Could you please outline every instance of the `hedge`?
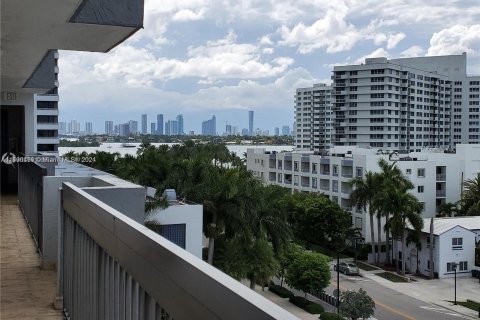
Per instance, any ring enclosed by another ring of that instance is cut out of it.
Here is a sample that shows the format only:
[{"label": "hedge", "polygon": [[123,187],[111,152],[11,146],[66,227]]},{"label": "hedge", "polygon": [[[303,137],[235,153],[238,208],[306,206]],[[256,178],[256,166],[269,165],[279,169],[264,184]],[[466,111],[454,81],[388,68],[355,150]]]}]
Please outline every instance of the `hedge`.
[{"label": "hedge", "polygon": [[269,291],[273,292],[274,293],[283,298],[290,298],[294,296],[294,294],[289,290],[279,285],[271,284],[269,286]]},{"label": "hedge", "polygon": [[304,297],[298,296],[293,296],[289,298],[290,302],[300,308],[310,313],[311,314],[320,314],[325,311],[324,310],[323,306],[321,306],[321,305],[305,299]]},{"label": "hedge", "polygon": [[319,319],[324,320],[344,320],[343,318],[335,313],[327,312],[323,312],[322,314],[321,312]]}]

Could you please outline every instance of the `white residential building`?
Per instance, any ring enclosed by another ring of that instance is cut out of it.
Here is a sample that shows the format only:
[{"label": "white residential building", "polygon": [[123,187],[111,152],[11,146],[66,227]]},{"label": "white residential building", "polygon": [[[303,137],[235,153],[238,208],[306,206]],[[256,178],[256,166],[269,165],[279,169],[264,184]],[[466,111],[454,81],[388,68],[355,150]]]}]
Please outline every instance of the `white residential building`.
[{"label": "white residential building", "polygon": [[[453,268],[457,263],[457,276],[471,276],[471,270],[475,268],[475,242],[480,240],[480,217],[456,217],[454,218],[437,218],[433,219],[433,268],[435,275],[440,278],[453,277],[455,272]],[[406,269],[412,273],[416,273],[418,265],[418,272],[429,277],[430,265],[430,227],[431,219],[424,219],[424,226],[421,232],[419,251],[414,243],[407,244],[405,257]],[[399,265],[401,268],[402,255],[401,241],[398,242],[399,258]]]},{"label": "white residential building", "polygon": [[316,84],[312,87],[308,88],[300,88],[296,90],[295,101],[295,122],[296,134],[295,145],[298,150],[327,150],[331,147],[332,127],[333,120],[332,117],[332,111],[331,96],[332,88],[323,84]]},{"label": "white residential building", "polygon": [[315,154],[311,152],[287,152],[283,153],[267,152],[262,148],[247,150],[247,168],[266,182],[276,184],[290,189],[294,192],[310,192],[323,193],[343,208],[352,211],[352,224],[361,229],[366,241],[370,241],[370,232],[367,214],[360,208],[350,208],[349,199],[352,189],[348,183],[354,177],[364,177],[366,171],[379,172],[378,161],[381,158],[391,161],[396,161],[397,165],[403,173],[414,185],[412,192],[423,205],[423,218],[435,217],[439,206],[446,202],[454,202],[460,199],[462,184],[465,180],[475,177],[480,171],[480,144],[456,145],[456,153],[446,153],[437,149],[428,150],[406,154],[400,154],[388,155],[380,150],[360,148],[353,146],[339,146],[331,148],[328,155]]},{"label": "white residential building", "polygon": [[296,146],[299,150],[325,150],[334,145],[344,145],[379,148],[407,152],[418,152],[425,147],[435,147],[452,149],[458,144],[480,143],[480,76],[468,76],[467,71],[467,58],[465,53],[461,55],[393,59],[381,58],[368,58],[360,65],[334,66],[332,78],[333,82],[331,87],[315,85],[311,88],[298,88],[295,96]]},{"label": "white residential building", "polygon": [[[56,153],[58,152],[59,138],[58,139],[59,126],[58,121],[59,111],[58,107],[59,97],[55,89],[51,91],[55,93],[39,94],[34,94],[34,106],[33,111],[35,120],[33,129],[34,133],[34,153],[40,152]],[[58,53],[54,57],[58,58]],[[54,70],[58,72],[58,67]]]}]

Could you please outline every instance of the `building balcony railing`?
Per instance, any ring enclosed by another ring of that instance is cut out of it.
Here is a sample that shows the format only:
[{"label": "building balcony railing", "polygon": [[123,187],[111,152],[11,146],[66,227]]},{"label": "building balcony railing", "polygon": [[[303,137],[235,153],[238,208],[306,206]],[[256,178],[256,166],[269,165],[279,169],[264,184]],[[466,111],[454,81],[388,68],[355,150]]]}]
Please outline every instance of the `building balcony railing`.
[{"label": "building balcony railing", "polygon": [[436,190],[436,196],[439,197],[445,197],[446,195],[446,190]]},{"label": "building balcony railing", "polygon": [[353,174],[351,173],[342,173],[342,177],[347,178],[352,178],[353,176]]},{"label": "building balcony railing", "polygon": [[166,318],[185,319],[211,319],[215,318],[228,319],[296,319],[292,315],[249,289],[245,286],[204,262],[152,231],[122,214],[70,183],[63,183],[63,236],[62,247],[63,261],[62,265],[64,309],[72,319],[102,319],[109,315],[113,318],[128,318],[130,314],[141,315],[146,319]]},{"label": "building balcony railing", "polygon": [[[57,266],[59,298],[63,298],[63,309],[67,319],[238,319],[298,319],[291,314],[232,278],[110,206],[98,198],[103,192],[97,194],[96,189],[80,188],[69,182],[62,182],[61,201],[58,237],[59,258]],[[41,244],[38,238],[54,236],[42,233],[41,226],[47,231],[52,220],[44,219],[46,214],[42,209],[41,200],[54,193],[42,184],[51,169],[35,163],[22,163],[19,167],[19,202],[34,237]],[[124,181],[126,188],[145,189]],[[112,192],[111,186],[102,191]],[[115,190],[112,196],[107,199],[115,198]]]},{"label": "building balcony railing", "polygon": [[446,174],[436,174],[436,181],[446,181]]},{"label": "building balcony railing", "polygon": [[329,189],[330,191],[329,186],[320,186],[320,190],[329,191]]}]

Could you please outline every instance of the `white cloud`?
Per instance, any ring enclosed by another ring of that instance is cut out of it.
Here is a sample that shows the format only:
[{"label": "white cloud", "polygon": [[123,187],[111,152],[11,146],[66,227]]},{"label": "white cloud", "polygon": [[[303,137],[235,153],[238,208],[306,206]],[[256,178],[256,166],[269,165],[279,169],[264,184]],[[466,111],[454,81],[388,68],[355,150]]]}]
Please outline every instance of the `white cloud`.
[{"label": "white cloud", "polygon": [[172,18],[173,21],[184,21],[182,22],[188,21],[192,21],[204,19],[203,18],[205,11],[205,10],[202,9],[197,12],[192,11],[194,10],[186,9],[182,9],[174,14]]},{"label": "white cloud", "polygon": [[398,43],[399,43],[404,39],[406,38],[406,34],[402,32],[399,33],[390,35],[387,42],[387,49],[392,49],[396,47]]},{"label": "white cloud", "polygon": [[265,54],[272,54],[274,53],[274,49],[272,48],[266,48],[262,49],[262,52]]},{"label": "white cloud", "polygon": [[269,45],[267,46],[273,45],[273,41],[270,39],[270,35],[267,35],[263,36],[260,40],[260,44],[263,45]]},{"label": "white cloud", "polygon": [[345,19],[348,9],[345,6],[338,10],[328,10],[323,18],[316,20],[312,25],[306,26],[302,21],[291,29],[286,26],[281,26],[280,32],[282,39],[278,44],[292,46],[298,46],[299,53],[308,53],[320,48],[325,48],[328,53],[333,53],[350,50],[362,36],[355,26],[347,22]]},{"label": "white cloud", "polygon": [[357,64],[364,63],[366,58],[374,58],[383,57],[390,58],[390,54],[383,48],[378,48],[372,52],[359,58],[354,61],[354,64]]},{"label": "white cloud", "polygon": [[423,56],[425,53],[425,49],[420,46],[416,45],[414,45],[405,50],[400,53],[401,57],[416,57]]},{"label": "white cloud", "polygon": [[439,55],[459,54],[466,51],[471,56],[480,56],[480,24],[470,26],[462,25],[456,25],[449,28],[446,28],[432,35],[430,42],[430,46],[427,53],[428,56]]}]

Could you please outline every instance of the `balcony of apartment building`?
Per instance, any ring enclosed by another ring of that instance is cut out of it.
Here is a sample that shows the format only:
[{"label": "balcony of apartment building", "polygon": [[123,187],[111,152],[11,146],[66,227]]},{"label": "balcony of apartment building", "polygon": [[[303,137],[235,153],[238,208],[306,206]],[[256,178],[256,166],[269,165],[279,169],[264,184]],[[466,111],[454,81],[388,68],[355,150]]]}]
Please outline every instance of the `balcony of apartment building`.
[{"label": "balcony of apartment building", "polygon": [[340,205],[342,209],[349,211],[353,210],[352,209],[352,207],[349,199],[348,198],[344,198],[342,197],[340,201]]},{"label": "balcony of apartment building", "polygon": [[291,185],[292,183],[292,174],[284,174],[284,183],[287,184]]},{"label": "balcony of apartment building", "polygon": [[274,172],[270,171],[269,174],[269,181],[272,182],[276,182],[276,172]]},{"label": "balcony of apartment building", "polygon": [[436,197],[439,198],[445,198],[446,196],[446,182],[436,182]]},{"label": "balcony of apartment building", "polygon": [[309,173],[310,171],[310,158],[308,157],[302,157],[301,160],[301,172],[305,173]]},{"label": "balcony of apartment building", "polygon": [[306,176],[301,176],[301,180],[300,182],[302,187],[304,187],[309,188],[310,186],[310,177]]},{"label": "balcony of apartment building", "polygon": [[292,162],[291,155],[289,158],[285,157],[284,162],[284,170],[292,171],[293,164]]},{"label": "balcony of apartment building", "polygon": [[351,179],[353,176],[353,161],[351,160],[342,160],[341,171],[341,175],[344,179],[345,178]]},{"label": "balcony of apartment building", "polygon": [[341,193],[343,194],[350,195],[352,191],[352,189],[351,185],[347,182],[341,182]]},{"label": "balcony of apartment building", "polygon": [[320,175],[330,175],[330,167],[329,163],[321,163],[320,166]]},{"label": "balcony of apartment building", "polygon": [[232,278],[144,226],[145,188],[78,164],[63,163],[53,166],[49,163],[27,162],[19,163],[18,186],[18,195],[2,196],[1,220],[2,232],[2,319],[12,319],[42,317],[53,319],[71,318],[76,319],[131,319],[297,319],[292,315]]},{"label": "balcony of apartment building", "polygon": [[269,168],[271,169],[275,169],[276,167],[276,158],[272,159],[271,157],[269,160]]},{"label": "balcony of apartment building", "polygon": [[326,179],[320,179],[319,184],[319,189],[325,191],[330,191],[330,180]]},{"label": "balcony of apartment building", "polygon": [[277,168],[278,170],[282,170],[283,166],[283,161],[282,160],[278,160]]},{"label": "balcony of apartment building", "polygon": [[437,166],[436,169],[436,181],[439,182],[445,182],[446,180],[446,166]]}]

